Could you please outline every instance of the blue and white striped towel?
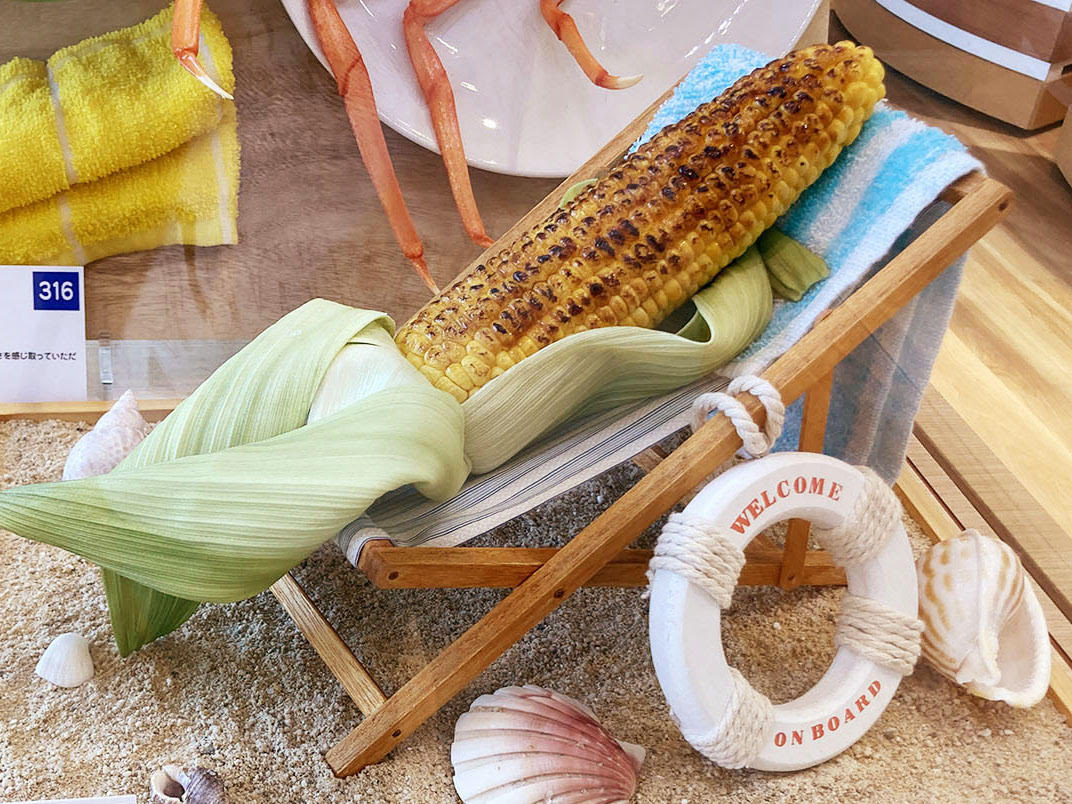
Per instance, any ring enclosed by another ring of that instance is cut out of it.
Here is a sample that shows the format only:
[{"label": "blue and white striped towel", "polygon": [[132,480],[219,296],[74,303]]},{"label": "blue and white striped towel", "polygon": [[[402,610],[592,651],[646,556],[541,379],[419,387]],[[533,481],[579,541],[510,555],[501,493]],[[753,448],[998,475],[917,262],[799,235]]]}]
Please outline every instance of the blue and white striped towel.
[{"label": "blue and white striped towel", "polygon": [[[771,323],[759,338],[723,371],[726,375],[759,374],[807,332],[821,312],[841,300],[925,228],[947,205],[935,199],[952,181],[981,166],[956,139],[881,104],[854,143],[794,205],[778,226],[825,257],[832,275],[809,291],[799,303],[777,302]],[[725,378],[709,378],[663,397],[602,414],[573,425],[531,447],[492,473],[472,478],[454,499],[437,505],[406,489],[381,499],[367,515],[340,533],[339,543],[355,563],[363,540],[386,533],[399,544],[451,545],[467,541],[627,459],[687,424],[691,402],[699,393],[724,388]],[[962,259],[841,363],[836,371],[826,452],[857,464],[868,464],[891,483],[901,467],[908,435],[952,308],[962,268]],[[724,90],[738,77],[768,62],[767,56],[738,46],[719,46],[700,62],[657,114],[641,142]],[[791,415],[780,446],[794,449],[799,431],[799,405],[794,419]]]}]

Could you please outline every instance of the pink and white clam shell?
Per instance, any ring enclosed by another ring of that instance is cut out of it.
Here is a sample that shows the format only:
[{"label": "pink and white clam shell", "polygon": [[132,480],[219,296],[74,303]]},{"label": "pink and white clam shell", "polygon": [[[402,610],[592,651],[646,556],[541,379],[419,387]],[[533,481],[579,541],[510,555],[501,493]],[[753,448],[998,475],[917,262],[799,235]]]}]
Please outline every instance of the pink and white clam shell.
[{"label": "pink and white clam shell", "polygon": [[540,804],[551,801],[561,804],[608,804],[629,801],[635,790],[637,773],[645,754],[644,748],[611,738],[588,707],[570,698],[536,686],[511,686],[477,698],[457,723],[451,753],[456,791],[465,804]]}]

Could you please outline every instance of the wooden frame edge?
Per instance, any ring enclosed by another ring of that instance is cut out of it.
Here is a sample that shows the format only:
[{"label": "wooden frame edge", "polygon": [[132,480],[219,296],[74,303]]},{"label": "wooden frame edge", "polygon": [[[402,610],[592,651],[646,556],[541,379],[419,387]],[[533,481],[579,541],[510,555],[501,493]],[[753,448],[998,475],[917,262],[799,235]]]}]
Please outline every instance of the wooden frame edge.
[{"label": "wooden frame edge", "polygon": [[[960,534],[965,527],[933,488],[930,482],[912,461],[910,448],[910,454],[895,485],[895,490],[906,510],[920,525],[925,534],[935,542],[942,541]],[[1051,675],[1048,696],[1069,725],[1072,726],[1072,660],[1062,649],[1051,631]],[[1042,589],[1032,580],[1033,587],[1047,611],[1047,618],[1050,622],[1055,615],[1060,616],[1059,612]],[[924,449],[913,436],[914,448]]]}]

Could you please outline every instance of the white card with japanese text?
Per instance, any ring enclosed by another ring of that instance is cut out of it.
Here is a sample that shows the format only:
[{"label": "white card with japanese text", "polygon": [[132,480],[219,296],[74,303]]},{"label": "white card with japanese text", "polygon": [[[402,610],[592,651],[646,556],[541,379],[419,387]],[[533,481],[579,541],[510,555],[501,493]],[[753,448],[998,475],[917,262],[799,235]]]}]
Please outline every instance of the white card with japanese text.
[{"label": "white card with japanese text", "polygon": [[87,399],[84,292],[82,267],[0,266],[0,402],[55,402],[81,401]]}]

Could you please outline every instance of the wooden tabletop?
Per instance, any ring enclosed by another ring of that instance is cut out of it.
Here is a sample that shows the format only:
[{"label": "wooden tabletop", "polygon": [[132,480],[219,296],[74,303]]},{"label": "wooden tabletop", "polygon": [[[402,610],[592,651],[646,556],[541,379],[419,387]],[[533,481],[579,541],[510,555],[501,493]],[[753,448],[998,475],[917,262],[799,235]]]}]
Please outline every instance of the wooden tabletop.
[{"label": "wooden tabletop", "polygon": [[[277,0],[211,0],[211,8],[220,17],[235,53],[236,94],[242,155],[238,245],[204,248],[175,246],[99,260],[86,268],[87,338],[108,332],[112,339],[248,339],[298,305],[315,296],[386,311],[401,322],[430,296],[399,250],[361,162],[334,80],[312,56]],[[0,31],[18,31],[18,36],[0,36],[0,63],[18,55],[44,59],[60,47],[147,19],[166,5],[160,0],[79,0],[61,3],[4,2],[0,7]],[[385,128],[386,139],[414,222],[423,240],[431,271],[442,285],[481,253],[463,233],[440,158]],[[489,233],[496,238],[540,200],[558,182],[503,176],[472,169],[472,184]]]}]

